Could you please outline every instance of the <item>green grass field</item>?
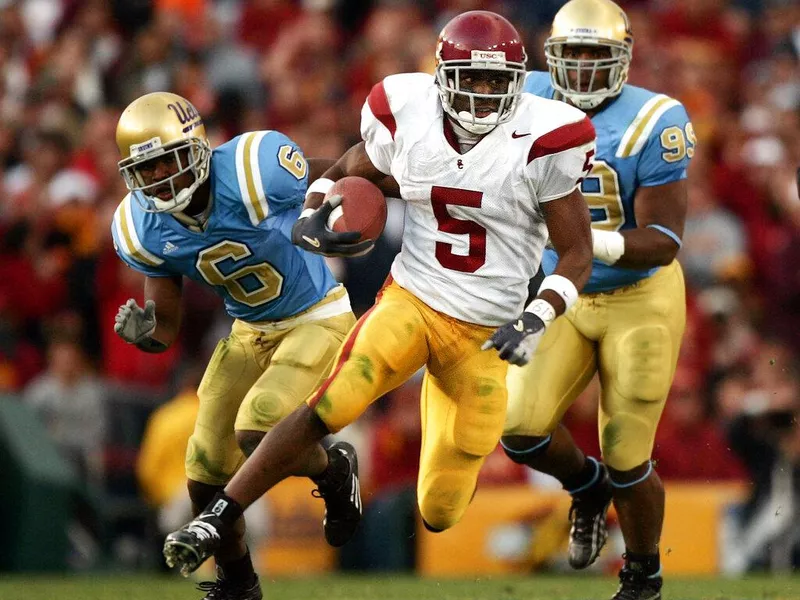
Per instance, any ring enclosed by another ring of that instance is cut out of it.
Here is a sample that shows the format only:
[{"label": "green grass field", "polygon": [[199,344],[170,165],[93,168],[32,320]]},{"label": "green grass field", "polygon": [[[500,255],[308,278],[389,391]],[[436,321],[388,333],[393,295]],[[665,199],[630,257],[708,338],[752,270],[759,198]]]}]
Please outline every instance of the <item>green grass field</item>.
[{"label": "green grass field", "polygon": [[[473,580],[429,580],[388,574],[382,577],[376,576],[362,577],[346,576],[293,580],[272,580],[261,578],[266,600],[581,600],[608,599],[617,587],[613,578],[539,576],[526,578],[481,578]],[[192,582],[173,577],[131,576],[70,577],[0,576],[0,600],[198,600],[203,595],[194,589]],[[800,577],[752,577],[739,580],[717,579],[668,579],[664,600],[800,600]]]}]

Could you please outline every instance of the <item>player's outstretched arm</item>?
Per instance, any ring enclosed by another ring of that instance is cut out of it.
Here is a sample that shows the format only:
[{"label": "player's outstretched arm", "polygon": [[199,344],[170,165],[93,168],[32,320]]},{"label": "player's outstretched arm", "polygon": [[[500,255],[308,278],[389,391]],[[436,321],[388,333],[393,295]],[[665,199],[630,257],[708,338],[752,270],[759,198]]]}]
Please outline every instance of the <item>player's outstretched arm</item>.
[{"label": "player's outstretched arm", "polygon": [[603,262],[626,268],[644,269],[667,265],[673,261],[680,247],[684,228],[688,201],[688,187],[686,178],[665,184],[638,188],[635,201],[636,228],[619,232],[609,232],[593,230],[594,255]]},{"label": "player's outstretched arm", "polygon": [[181,320],[181,303],[182,277],[148,277],[145,282],[145,307],[139,307],[135,299],[130,299],[120,307],[115,319],[114,331],[126,342],[136,345],[140,350],[151,353],[158,353],[167,350],[177,337]]}]

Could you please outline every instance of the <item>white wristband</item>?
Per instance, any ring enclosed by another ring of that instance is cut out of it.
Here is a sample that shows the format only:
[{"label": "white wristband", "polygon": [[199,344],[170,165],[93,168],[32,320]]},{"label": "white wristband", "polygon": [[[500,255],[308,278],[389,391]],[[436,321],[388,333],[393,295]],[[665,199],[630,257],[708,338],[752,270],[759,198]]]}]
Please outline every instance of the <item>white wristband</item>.
[{"label": "white wristband", "polygon": [[297,220],[299,220],[307,218],[317,211],[317,209],[311,208],[305,208],[301,213]]},{"label": "white wristband", "polygon": [[554,307],[550,303],[543,299],[537,298],[532,301],[524,311],[535,315],[543,321],[546,327],[550,325],[556,318],[556,312]]},{"label": "white wristband", "polygon": [[313,193],[318,193],[327,194],[335,182],[333,180],[326,178],[321,178],[316,180],[310,184],[305,195],[307,199],[309,195]]},{"label": "white wristband", "polygon": [[623,236],[618,232],[614,232],[592,229],[593,250],[593,254],[595,258],[608,265],[612,265],[618,261],[623,255],[625,251],[625,241]]},{"label": "white wristband", "polygon": [[538,294],[545,290],[551,290],[560,296],[565,303],[566,310],[570,309],[578,299],[578,292],[572,281],[567,278],[560,275],[553,274],[544,278],[538,292]]}]

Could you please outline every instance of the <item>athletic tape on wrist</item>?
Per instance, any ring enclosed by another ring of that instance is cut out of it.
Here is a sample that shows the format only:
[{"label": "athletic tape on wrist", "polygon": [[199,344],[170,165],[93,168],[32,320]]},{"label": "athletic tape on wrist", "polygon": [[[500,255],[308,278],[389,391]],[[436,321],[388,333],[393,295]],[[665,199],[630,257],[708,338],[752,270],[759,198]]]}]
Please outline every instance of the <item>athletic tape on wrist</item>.
[{"label": "athletic tape on wrist", "polygon": [[310,184],[305,195],[306,199],[311,193],[318,193],[327,194],[328,192],[333,186],[335,182],[333,180],[326,178],[321,178],[316,180]]},{"label": "athletic tape on wrist", "polygon": [[550,325],[556,318],[556,312],[554,307],[550,303],[545,300],[540,298],[536,298],[526,307],[525,312],[527,312],[537,316],[543,321],[546,327]]},{"label": "athletic tape on wrist", "polygon": [[297,220],[299,220],[307,218],[317,211],[315,210],[317,209],[309,208],[305,208],[301,213]]},{"label": "athletic tape on wrist", "polygon": [[565,303],[566,307],[567,311],[574,305],[578,298],[578,292],[572,281],[565,277],[556,274],[552,274],[544,278],[538,292],[539,295],[545,290],[551,290],[560,296]]},{"label": "athletic tape on wrist", "polygon": [[594,257],[609,265],[616,263],[623,255],[625,251],[625,239],[619,232],[615,232],[592,229],[593,253]]}]

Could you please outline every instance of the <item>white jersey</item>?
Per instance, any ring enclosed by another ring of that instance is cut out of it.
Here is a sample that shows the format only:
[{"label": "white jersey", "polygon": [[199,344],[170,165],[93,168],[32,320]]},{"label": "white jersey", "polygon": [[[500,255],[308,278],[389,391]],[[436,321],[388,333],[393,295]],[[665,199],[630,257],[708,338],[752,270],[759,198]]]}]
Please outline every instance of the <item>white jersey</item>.
[{"label": "white jersey", "polygon": [[523,93],[513,118],[495,128],[466,153],[460,154],[451,143],[459,147],[445,129],[439,94],[432,75],[416,73],[390,76],[373,88],[362,111],[361,131],[368,156],[377,169],[394,177],[407,204],[402,248],[390,270],[395,281],[433,308],[459,320],[494,327],[517,317],[524,308],[528,283],[537,271],[548,235],[540,204],[570,194],[590,169],[595,137],[591,121],[579,110],[564,103]]}]

